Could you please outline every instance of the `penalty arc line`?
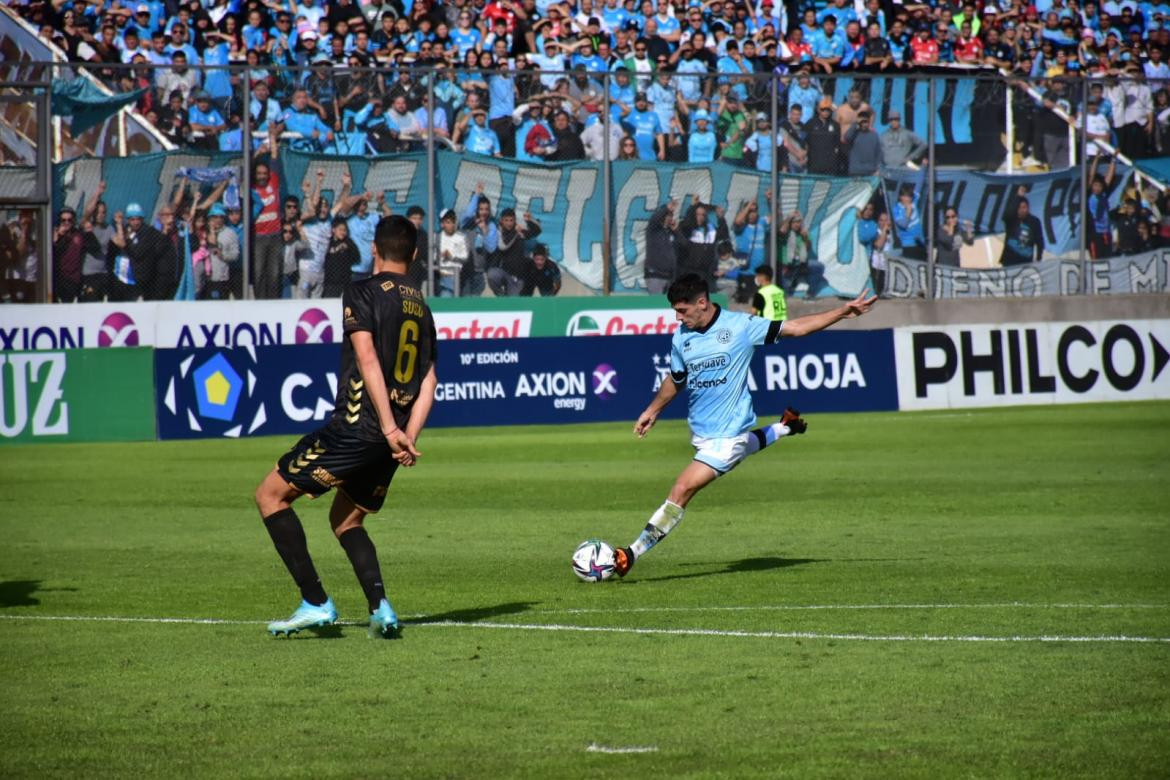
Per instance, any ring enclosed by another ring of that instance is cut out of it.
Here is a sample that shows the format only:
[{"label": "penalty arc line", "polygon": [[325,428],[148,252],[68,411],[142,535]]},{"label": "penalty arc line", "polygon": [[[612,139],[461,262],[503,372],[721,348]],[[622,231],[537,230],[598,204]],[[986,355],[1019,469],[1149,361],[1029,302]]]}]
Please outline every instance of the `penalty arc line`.
[{"label": "penalty arc line", "polygon": [[[1155,637],[1116,635],[1081,636],[1048,635],[1026,636],[932,635],[880,635],[837,633],[757,631],[689,628],[657,628],[602,626],[583,626],[568,624],[512,623],[443,620],[439,621],[403,621],[403,625],[415,628],[445,627],[462,628],[481,628],[528,631],[599,633],[670,636],[699,636],[741,638],[827,640],[846,641],[899,642],[1021,643],[1025,642],[1124,643],[1170,644],[1170,637]],[[265,621],[206,618],[89,616],[61,616],[0,614],[0,620],[86,622],[209,625],[266,625]],[[365,626],[361,621],[337,621],[340,626]]]}]

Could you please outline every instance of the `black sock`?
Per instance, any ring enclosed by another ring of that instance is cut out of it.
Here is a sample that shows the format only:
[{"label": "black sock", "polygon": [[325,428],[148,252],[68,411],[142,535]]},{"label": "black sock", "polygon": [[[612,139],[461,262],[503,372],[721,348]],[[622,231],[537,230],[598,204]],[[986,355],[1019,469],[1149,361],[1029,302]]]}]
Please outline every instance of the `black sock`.
[{"label": "black sock", "polygon": [[324,604],[327,598],[308,551],[306,538],[301,524],[294,510],[290,507],[276,512],[263,519],[277,551],[300,590],[303,599],[314,605]]},{"label": "black sock", "polygon": [[381,600],[386,597],[375,547],[364,528],[359,526],[343,533],[339,538],[340,543],[348,555],[356,575],[368,601],[370,612],[376,611]]}]

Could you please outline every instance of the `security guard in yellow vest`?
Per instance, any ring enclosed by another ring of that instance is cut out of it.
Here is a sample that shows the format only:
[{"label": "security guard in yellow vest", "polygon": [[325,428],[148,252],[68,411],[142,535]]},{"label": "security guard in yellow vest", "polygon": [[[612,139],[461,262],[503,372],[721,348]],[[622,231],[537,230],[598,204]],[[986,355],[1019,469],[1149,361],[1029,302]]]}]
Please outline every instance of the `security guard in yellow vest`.
[{"label": "security guard in yellow vest", "polygon": [[752,305],[756,315],[775,321],[787,319],[785,292],[778,286],[773,283],[773,269],[767,265],[760,265],[755,272],[755,280],[758,287],[757,291],[753,298]]}]

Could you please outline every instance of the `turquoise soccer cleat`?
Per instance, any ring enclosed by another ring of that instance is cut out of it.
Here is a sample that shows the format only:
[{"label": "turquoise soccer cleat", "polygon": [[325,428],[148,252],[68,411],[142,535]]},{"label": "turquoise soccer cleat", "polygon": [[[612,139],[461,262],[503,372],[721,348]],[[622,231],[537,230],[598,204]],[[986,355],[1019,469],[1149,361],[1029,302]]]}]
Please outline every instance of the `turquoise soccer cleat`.
[{"label": "turquoise soccer cleat", "polygon": [[377,610],[371,614],[368,634],[370,638],[383,638],[390,639],[399,638],[401,634],[397,615],[387,599],[382,599]]},{"label": "turquoise soccer cleat", "polygon": [[338,613],[330,597],[323,605],[314,605],[304,600],[292,615],[286,620],[272,622],[268,626],[268,630],[274,637],[283,634],[287,636],[307,628],[321,627],[333,624],[338,619]]}]

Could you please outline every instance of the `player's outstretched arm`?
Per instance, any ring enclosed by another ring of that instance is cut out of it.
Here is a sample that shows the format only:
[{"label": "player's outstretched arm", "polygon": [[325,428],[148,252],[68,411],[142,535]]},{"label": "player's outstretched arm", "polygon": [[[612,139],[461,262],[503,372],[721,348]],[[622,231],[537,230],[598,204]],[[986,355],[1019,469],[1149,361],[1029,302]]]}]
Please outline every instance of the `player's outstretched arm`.
[{"label": "player's outstretched arm", "polygon": [[805,316],[785,321],[780,334],[781,337],[799,337],[825,329],[842,320],[858,317],[868,312],[876,301],[878,296],[863,292],[854,299],[839,307],[825,312]]},{"label": "player's outstretched arm", "polygon": [[349,336],[354,349],[356,361],[364,382],[365,388],[377,413],[382,432],[385,436],[395,458],[404,466],[412,466],[415,460],[420,454],[414,447],[413,440],[408,437],[406,432],[397,426],[390,408],[388,392],[379,359],[373,343],[373,334],[368,331],[354,331]]},{"label": "player's outstretched arm", "polygon": [[638,419],[634,427],[634,432],[639,438],[643,438],[655,424],[660,413],[674,398],[678,393],[677,384],[669,377],[665,377],[660,386],[654,398]]}]

